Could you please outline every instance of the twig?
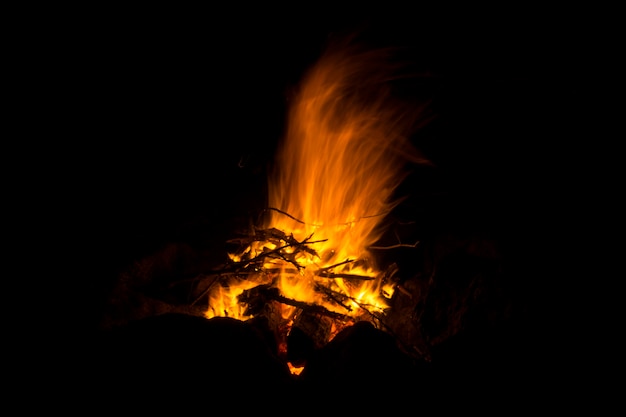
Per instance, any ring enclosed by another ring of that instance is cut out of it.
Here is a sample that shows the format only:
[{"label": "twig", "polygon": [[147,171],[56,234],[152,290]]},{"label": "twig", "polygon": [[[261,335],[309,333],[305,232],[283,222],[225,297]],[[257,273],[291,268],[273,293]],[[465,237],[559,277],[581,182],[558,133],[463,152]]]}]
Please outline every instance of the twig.
[{"label": "twig", "polygon": [[362,275],[351,274],[345,273],[336,273],[320,272],[322,273],[318,273],[315,275],[325,278],[329,278],[333,279],[336,278],[355,279],[362,280],[372,280],[376,278],[368,276]]},{"label": "twig", "polygon": [[308,224],[304,222],[303,221],[298,219],[291,215],[277,208],[272,207],[268,207],[267,210],[272,210],[280,213],[302,224],[306,224],[304,225]]},{"label": "twig", "polygon": [[[272,210],[280,213],[302,224],[316,227],[320,227],[323,225],[313,223],[309,224],[289,214],[284,211],[274,207],[269,207],[265,210]],[[334,226],[338,226],[349,225],[353,223],[357,222],[361,219],[371,218],[384,216],[390,213],[388,212],[382,213],[371,215],[365,215],[354,221],[350,221],[348,222],[335,224]]]},{"label": "twig", "polygon": [[317,271],[322,272],[324,272],[329,270],[338,266],[344,265],[345,264],[354,262],[354,260],[350,259],[346,259],[346,260],[336,264],[321,268]]},{"label": "twig", "polygon": [[417,241],[413,244],[397,244],[389,246],[370,246],[369,249],[381,250],[396,249],[394,248],[406,247],[413,248],[417,247],[420,242],[421,241]]},{"label": "twig", "polygon": [[190,305],[193,306],[199,302],[202,298],[206,297],[209,292],[213,286],[218,280],[219,276],[212,282],[211,283],[207,288],[201,292],[201,294],[192,301]]},{"label": "twig", "polygon": [[330,289],[319,285],[315,285],[315,291],[322,292],[329,298],[337,304],[341,306],[351,313],[352,307],[343,303],[337,296],[339,296],[345,299],[351,299],[344,294],[336,292]]}]

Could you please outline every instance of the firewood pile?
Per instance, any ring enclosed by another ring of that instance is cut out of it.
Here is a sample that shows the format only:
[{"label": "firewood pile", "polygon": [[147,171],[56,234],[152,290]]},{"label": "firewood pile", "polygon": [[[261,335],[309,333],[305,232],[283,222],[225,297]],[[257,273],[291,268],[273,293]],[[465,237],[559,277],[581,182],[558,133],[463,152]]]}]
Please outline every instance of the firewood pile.
[{"label": "firewood pile", "polygon": [[[497,239],[474,232],[439,229],[415,232],[412,238],[383,242],[378,233],[400,204],[398,188],[412,171],[433,165],[411,142],[413,130],[428,123],[430,115],[424,107],[395,96],[390,79],[399,79],[401,74],[388,50],[369,50],[349,39],[337,39],[304,78],[300,92],[292,99],[285,138],[276,155],[275,169],[269,177],[268,202],[269,220],[252,222],[240,233],[227,239],[221,247],[202,248],[178,241],[167,246],[158,253],[141,260],[121,275],[103,326],[112,327],[133,320],[172,312],[210,319],[224,317],[259,323],[272,335],[280,357],[292,364],[305,364],[312,353],[325,347],[339,334],[364,322],[391,337],[409,358],[430,362],[436,348],[462,332],[493,326],[513,316],[515,292],[506,276]],[[416,207],[402,207],[413,218],[424,212],[424,200]],[[420,188],[411,186],[409,196]],[[459,210],[469,211],[464,203]],[[415,168],[404,170],[408,163]]]},{"label": "firewood pile", "polygon": [[[305,268],[298,260],[299,255],[316,256],[314,235],[299,241],[289,233],[273,228],[252,228],[225,242],[236,255],[216,264],[214,249],[198,248],[185,243],[172,243],[153,255],[137,261],[134,266],[120,275],[102,324],[105,329],[115,328],[140,319],[170,313],[175,313],[206,318],[216,307],[211,304],[211,296],[245,282],[247,287],[236,298],[242,321],[260,322],[275,339],[278,355],[296,366],[304,364],[312,351],[319,350],[332,341],[334,336],[360,322],[367,322],[377,329],[390,335],[405,354],[418,361],[431,361],[433,349],[459,333],[470,329],[494,326],[511,316],[515,307],[511,291],[506,286],[500,256],[495,242],[479,236],[436,236],[414,245],[390,245],[386,258],[398,260],[389,264],[375,277],[353,274],[343,267],[360,262],[352,259],[308,272],[312,277],[313,289],[325,305],[286,296],[274,285],[281,274],[299,276]],[[333,285],[338,277],[349,283],[377,279],[393,290],[391,295],[381,292],[380,297],[385,303],[385,308],[359,303]],[[283,316],[284,307],[290,307],[292,312],[288,317]],[[255,245],[260,249],[256,254],[248,249]],[[227,312],[218,312],[212,316],[228,316]]]}]

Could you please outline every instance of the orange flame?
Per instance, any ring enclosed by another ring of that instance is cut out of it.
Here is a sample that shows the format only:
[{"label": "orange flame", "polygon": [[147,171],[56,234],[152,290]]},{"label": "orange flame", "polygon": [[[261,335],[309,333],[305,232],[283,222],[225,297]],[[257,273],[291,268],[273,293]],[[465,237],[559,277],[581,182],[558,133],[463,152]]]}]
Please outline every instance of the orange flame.
[{"label": "orange flame", "polygon": [[[369,248],[377,242],[385,231],[385,217],[400,201],[393,194],[407,173],[406,163],[421,161],[407,137],[420,113],[393,98],[389,84],[398,69],[390,64],[388,51],[363,50],[349,43],[330,47],[306,75],[289,111],[287,129],[268,182],[268,201],[273,210],[265,220],[264,228],[280,229],[302,243],[306,238],[316,253],[300,252],[297,261],[303,268],[296,269],[288,262],[272,263],[267,269],[279,270],[278,276],[270,276],[260,272],[253,284],[246,280],[247,288],[262,283],[273,283],[286,298],[322,305],[329,310],[352,316],[361,315],[361,305],[380,312],[386,308],[383,293],[389,298],[393,288],[383,288],[384,282]],[[225,314],[243,319],[235,297],[246,288],[232,282],[230,294],[216,293],[211,295],[209,317]],[[345,295],[352,302],[348,307],[329,302],[315,287],[320,285]],[[254,254],[276,249],[276,244],[256,242],[247,249]],[[297,307],[283,306],[283,316],[286,320],[295,313]],[[327,279],[320,271],[333,272],[333,279]],[[357,275],[363,279],[351,279],[347,275]]]}]

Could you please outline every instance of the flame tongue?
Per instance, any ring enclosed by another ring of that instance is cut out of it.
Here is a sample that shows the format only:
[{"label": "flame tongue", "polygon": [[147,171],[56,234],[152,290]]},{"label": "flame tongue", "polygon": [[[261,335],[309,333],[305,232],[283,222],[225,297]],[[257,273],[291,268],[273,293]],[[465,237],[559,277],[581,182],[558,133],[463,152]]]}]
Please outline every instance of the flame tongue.
[{"label": "flame tongue", "polygon": [[[372,276],[377,275],[367,249],[381,237],[384,217],[397,202],[392,200],[393,193],[404,177],[403,169],[407,156],[415,156],[406,136],[414,117],[409,116],[405,107],[394,101],[389,90],[388,81],[394,74],[384,51],[363,51],[350,45],[337,45],[328,50],[306,76],[290,110],[286,136],[278,155],[275,169],[269,183],[269,204],[302,221],[274,212],[267,226],[291,231],[298,240],[312,235],[316,240],[325,240],[315,246],[322,259],[315,260],[321,268],[351,259],[368,260],[369,268],[354,268],[354,264],[347,263],[336,269]],[[373,282],[362,282],[359,290],[371,291]]]},{"label": "flame tongue", "polygon": [[321,230],[329,240],[325,249],[333,248],[337,259],[359,256],[380,237],[379,226],[383,217],[395,203],[389,200],[402,178],[402,160],[410,151],[406,138],[407,118],[405,109],[392,101],[386,82],[389,76],[388,69],[383,67],[381,52],[353,52],[346,48],[342,50],[330,50],[309,73],[289,113],[287,134],[278,155],[276,169],[269,183],[269,203],[306,223],[302,224],[281,216],[274,216],[270,224],[276,227],[294,231],[294,235],[303,237],[315,232],[319,238]]},{"label": "flame tongue", "polygon": [[[368,305],[375,309],[385,308],[380,299],[382,276],[368,250],[383,234],[385,215],[399,202],[393,199],[394,191],[403,179],[406,160],[417,155],[406,137],[417,115],[407,113],[407,108],[392,98],[388,82],[394,74],[384,51],[364,51],[349,45],[336,45],[328,50],[306,76],[288,114],[287,130],[270,176],[268,202],[272,209],[258,235],[241,253],[233,255],[234,262],[258,262],[254,269],[260,273],[241,281],[229,283],[231,300],[244,291],[261,284],[277,288],[284,299],[292,300],[282,311],[283,318],[293,317],[299,306],[297,302],[323,306],[329,311],[354,316],[360,315],[359,306]],[[219,315],[220,307],[240,318],[241,311],[230,300],[230,305],[216,298],[225,296],[219,293],[211,302],[213,314]]]}]

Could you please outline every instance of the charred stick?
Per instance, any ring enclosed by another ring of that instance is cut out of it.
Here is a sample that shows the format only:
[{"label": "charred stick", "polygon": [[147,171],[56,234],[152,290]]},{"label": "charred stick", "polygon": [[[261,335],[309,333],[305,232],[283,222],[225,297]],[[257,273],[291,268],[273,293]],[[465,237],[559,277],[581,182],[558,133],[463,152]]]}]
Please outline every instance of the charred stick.
[{"label": "charred stick", "polygon": [[209,284],[207,288],[202,291],[191,303],[192,306],[196,304],[203,298],[207,296],[216,283],[220,282],[221,283],[223,279],[237,278],[238,279],[247,280],[247,275],[252,275],[256,276],[259,274],[256,270],[251,272],[230,272],[215,274],[213,277],[213,281]]},{"label": "charred stick", "polygon": [[339,299],[339,296],[344,299],[349,298],[349,297],[341,293],[338,293],[330,289],[320,285],[316,285],[315,290],[319,292],[323,292],[327,297],[350,312],[352,311],[352,307],[344,304],[342,300]]},{"label": "charred stick", "polygon": [[280,294],[277,288],[273,288],[260,286],[245,292],[239,297],[240,301],[247,303],[253,302],[253,297],[261,297],[266,300],[272,300],[284,304],[299,308],[305,311],[324,315],[334,319],[345,320],[349,319],[349,317],[345,315],[331,311],[322,306],[314,304],[308,304],[308,303],[288,298]]},{"label": "charred stick", "polygon": [[272,210],[284,215],[294,220],[299,223],[304,224],[306,225],[307,224],[303,221],[299,219],[298,219],[282,210],[272,207],[268,207],[267,210]]},{"label": "charred stick", "polygon": [[375,278],[373,277],[353,274],[341,273],[331,273],[324,272],[320,273],[315,274],[323,278],[333,278],[331,279],[338,278],[352,279],[363,280],[372,280]]},{"label": "charred stick", "polygon": [[[270,255],[268,255],[269,257],[277,259],[280,259],[286,262],[290,263],[296,267],[298,271],[304,268],[305,267],[299,264],[298,264],[296,260],[294,259],[290,259],[282,253],[278,252],[279,253],[273,253]],[[293,254],[289,254],[292,255],[289,257],[293,257]]]},{"label": "charred stick", "polygon": [[299,308],[303,310],[308,312],[312,312],[320,314],[336,319],[345,320],[350,318],[345,315],[331,311],[322,306],[302,302],[279,295],[276,297],[276,301]]},{"label": "charred stick", "polygon": [[193,306],[197,303],[199,302],[199,300],[207,296],[211,289],[218,280],[219,277],[216,278],[216,279],[212,281],[206,289],[202,291],[200,295],[193,300],[190,305]]},{"label": "charred stick", "polygon": [[327,271],[338,266],[354,262],[356,260],[348,259],[339,263],[322,268],[319,269],[320,273],[321,272]]},{"label": "charred stick", "polygon": [[416,248],[419,245],[420,241],[417,241],[413,244],[405,244],[399,243],[394,245],[386,246],[370,246],[369,249],[382,250],[387,250],[394,249],[402,247],[412,248]]}]

